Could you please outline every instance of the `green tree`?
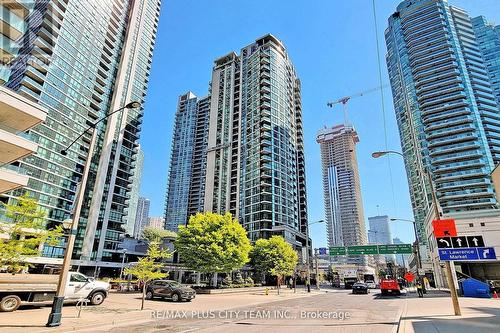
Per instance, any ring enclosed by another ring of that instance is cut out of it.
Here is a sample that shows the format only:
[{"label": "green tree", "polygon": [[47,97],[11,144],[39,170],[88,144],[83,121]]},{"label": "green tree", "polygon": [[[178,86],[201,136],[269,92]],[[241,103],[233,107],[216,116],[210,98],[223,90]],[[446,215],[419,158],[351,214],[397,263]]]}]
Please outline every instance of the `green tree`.
[{"label": "green tree", "polygon": [[278,295],[280,291],[280,280],[286,276],[293,274],[298,261],[298,257],[297,252],[293,249],[291,245],[286,242],[282,236],[274,236],[269,239],[261,239],[257,240],[251,253],[252,263],[254,264],[254,268],[259,272],[269,274],[276,277],[277,282]]},{"label": "green tree", "polygon": [[161,271],[164,265],[161,260],[172,256],[172,254],[166,250],[162,250],[157,242],[151,242],[145,257],[140,258],[136,264],[130,267],[126,267],[124,271],[126,275],[130,274],[136,277],[141,285],[142,283],[142,291],[141,310],[144,310],[144,304],[146,288],[147,283],[153,280],[165,278],[168,274]]},{"label": "green tree", "polygon": [[158,229],[153,227],[147,227],[145,228],[144,228],[141,234],[142,238],[151,242],[161,242],[163,239],[168,238],[174,238],[174,240],[177,236],[176,232],[171,231]]},{"label": "green tree", "polygon": [[0,234],[4,235],[3,239],[0,239],[0,268],[3,268],[10,272],[15,273],[19,272],[28,268],[31,265],[25,261],[26,258],[40,255],[43,243],[54,246],[58,244],[64,233],[61,225],[47,231],[46,224],[46,216],[45,212],[39,209],[37,201],[26,194],[16,199],[16,203],[12,204],[1,203],[4,218],[0,223]]},{"label": "green tree", "polygon": [[182,263],[186,265],[189,269],[204,273],[217,273],[228,272],[243,267],[249,260],[249,253],[251,249],[251,245],[245,230],[237,220],[232,218],[230,212],[223,215],[207,212],[205,213],[198,213],[190,218],[187,226],[180,226],[178,236],[175,245]]}]

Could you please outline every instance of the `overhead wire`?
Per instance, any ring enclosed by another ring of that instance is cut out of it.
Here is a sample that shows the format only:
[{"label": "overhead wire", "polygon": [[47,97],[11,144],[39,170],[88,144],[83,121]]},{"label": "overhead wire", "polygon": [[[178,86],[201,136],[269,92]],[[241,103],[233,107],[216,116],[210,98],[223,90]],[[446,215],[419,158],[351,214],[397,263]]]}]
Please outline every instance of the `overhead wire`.
[{"label": "overhead wire", "polygon": [[[381,106],[383,122],[384,139],[385,151],[389,150],[388,143],[387,116],[386,115],[383,87],[382,70],[380,52],[378,29],[376,10],[375,0],[372,0],[373,13],[375,32],[376,46],[378,67],[378,71],[381,100]],[[392,167],[391,164],[390,154],[385,155],[387,158],[391,190],[394,208],[394,213],[396,216],[398,212],[397,207],[394,187]]]}]

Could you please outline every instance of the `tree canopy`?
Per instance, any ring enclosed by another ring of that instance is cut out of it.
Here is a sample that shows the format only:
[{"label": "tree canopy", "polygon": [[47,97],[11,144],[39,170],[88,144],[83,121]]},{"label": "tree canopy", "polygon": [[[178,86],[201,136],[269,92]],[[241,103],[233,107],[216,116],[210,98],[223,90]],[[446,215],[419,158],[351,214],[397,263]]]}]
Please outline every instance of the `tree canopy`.
[{"label": "tree canopy", "polygon": [[163,239],[168,238],[176,238],[177,234],[176,233],[172,231],[159,229],[152,227],[147,227],[143,229],[141,236],[142,238],[147,240],[151,242],[161,242]]},{"label": "tree canopy", "polygon": [[124,272],[127,276],[129,274],[135,276],[142,285],[142,296],[141,311],[144,307],[144,303],[146,284],[152,280],[165,278],[169,275],[161,271],[164,265],[161,260],[172,256],[172,254],[166,250],[162,250],[157,242],[150,242],[146,256],[138,259],[138,262],[132,266],[125,268]]},{"label": "tree canopy", "polygon": [[279,288],[279,279],[282,277],[293,274],[298,261],[298,257],[297,252],[293,249],[291,245],[287,243],[283,237],[279,236],[274,236],[269,239],[261,239],[257,240],[251,253],[252,262],[256,270],[262,273],[266,273],[277,277]]},{"label": "tree canopy", "polygon": [[229,212],[224,215],[209,212],[205,213],[198,213],[190,218],[187,226],[180,226],[177,240],[175,244],[176,249],[179,253],[180,261],[189,268],[196,271],[204,273],[215,273],[228,272],[243,267],[249,260],[249,254],[251,247],[246,231],[236,219],[235,220]]},{"label": "tree canopy", "polygon": [[44,243],[53,246],[58,244],[63,234],[63,230],[61,226],[55,228],[50,230],[46,230],[46,216],[45,212],[39,209],[37,201],[26,194],[17,198],[15,204],[9,204],[1,203],[3,212],[4,219],[0,223],[0,233],[6,235],[5,239],[0,239],[0,267],[6,268],[10,272],[19,272],[29,267],[29,263],[25,261],[26,258],[40,255],[41,247],[40,245]]}]

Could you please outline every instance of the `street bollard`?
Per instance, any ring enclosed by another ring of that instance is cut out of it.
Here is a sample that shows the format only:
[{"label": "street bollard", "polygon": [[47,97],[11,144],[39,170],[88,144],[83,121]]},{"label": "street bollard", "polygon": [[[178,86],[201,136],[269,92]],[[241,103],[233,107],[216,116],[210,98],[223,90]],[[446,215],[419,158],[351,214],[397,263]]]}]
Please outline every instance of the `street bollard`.
[{"label": "street bollard", "polygon": [[78,313],[77,318],[80,318],[83,307],[83,306],[87,307],[87,304],[88,300],[86,299],[80,299],[76,304],[77,310],[78,308]]}]

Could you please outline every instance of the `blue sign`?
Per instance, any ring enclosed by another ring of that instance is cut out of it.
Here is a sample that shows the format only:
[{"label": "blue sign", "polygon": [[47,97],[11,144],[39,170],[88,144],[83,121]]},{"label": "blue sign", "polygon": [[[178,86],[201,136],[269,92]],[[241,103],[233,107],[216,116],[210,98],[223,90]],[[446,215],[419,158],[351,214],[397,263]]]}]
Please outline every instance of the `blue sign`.
[{"label": "blue sign", "polygon": [[475,248],[460,248],[454,249],[448,248],[450,249],[439,249],[439,254],[440,260],[450,261],[459,260],[477,260],[479,259],[478,254]]},{"label": "blue sign", "polygon": [[477,260],[481,260],[496,259],[496,255],[493,248],[489,247],[490,248],[456,248],[438,249],[439,253],[440,260],[447,261],[454,261]]},{"label": "blue sign", "polygon": [[484,247],[482,248],[477,248],[479,259],[496,259],[496,254],[493,247]]},{"label": "blue sign", "polygon": [[321,248],[317,249],[319,250],[319,255],[326,255],[327,253],[327,248]]}]

